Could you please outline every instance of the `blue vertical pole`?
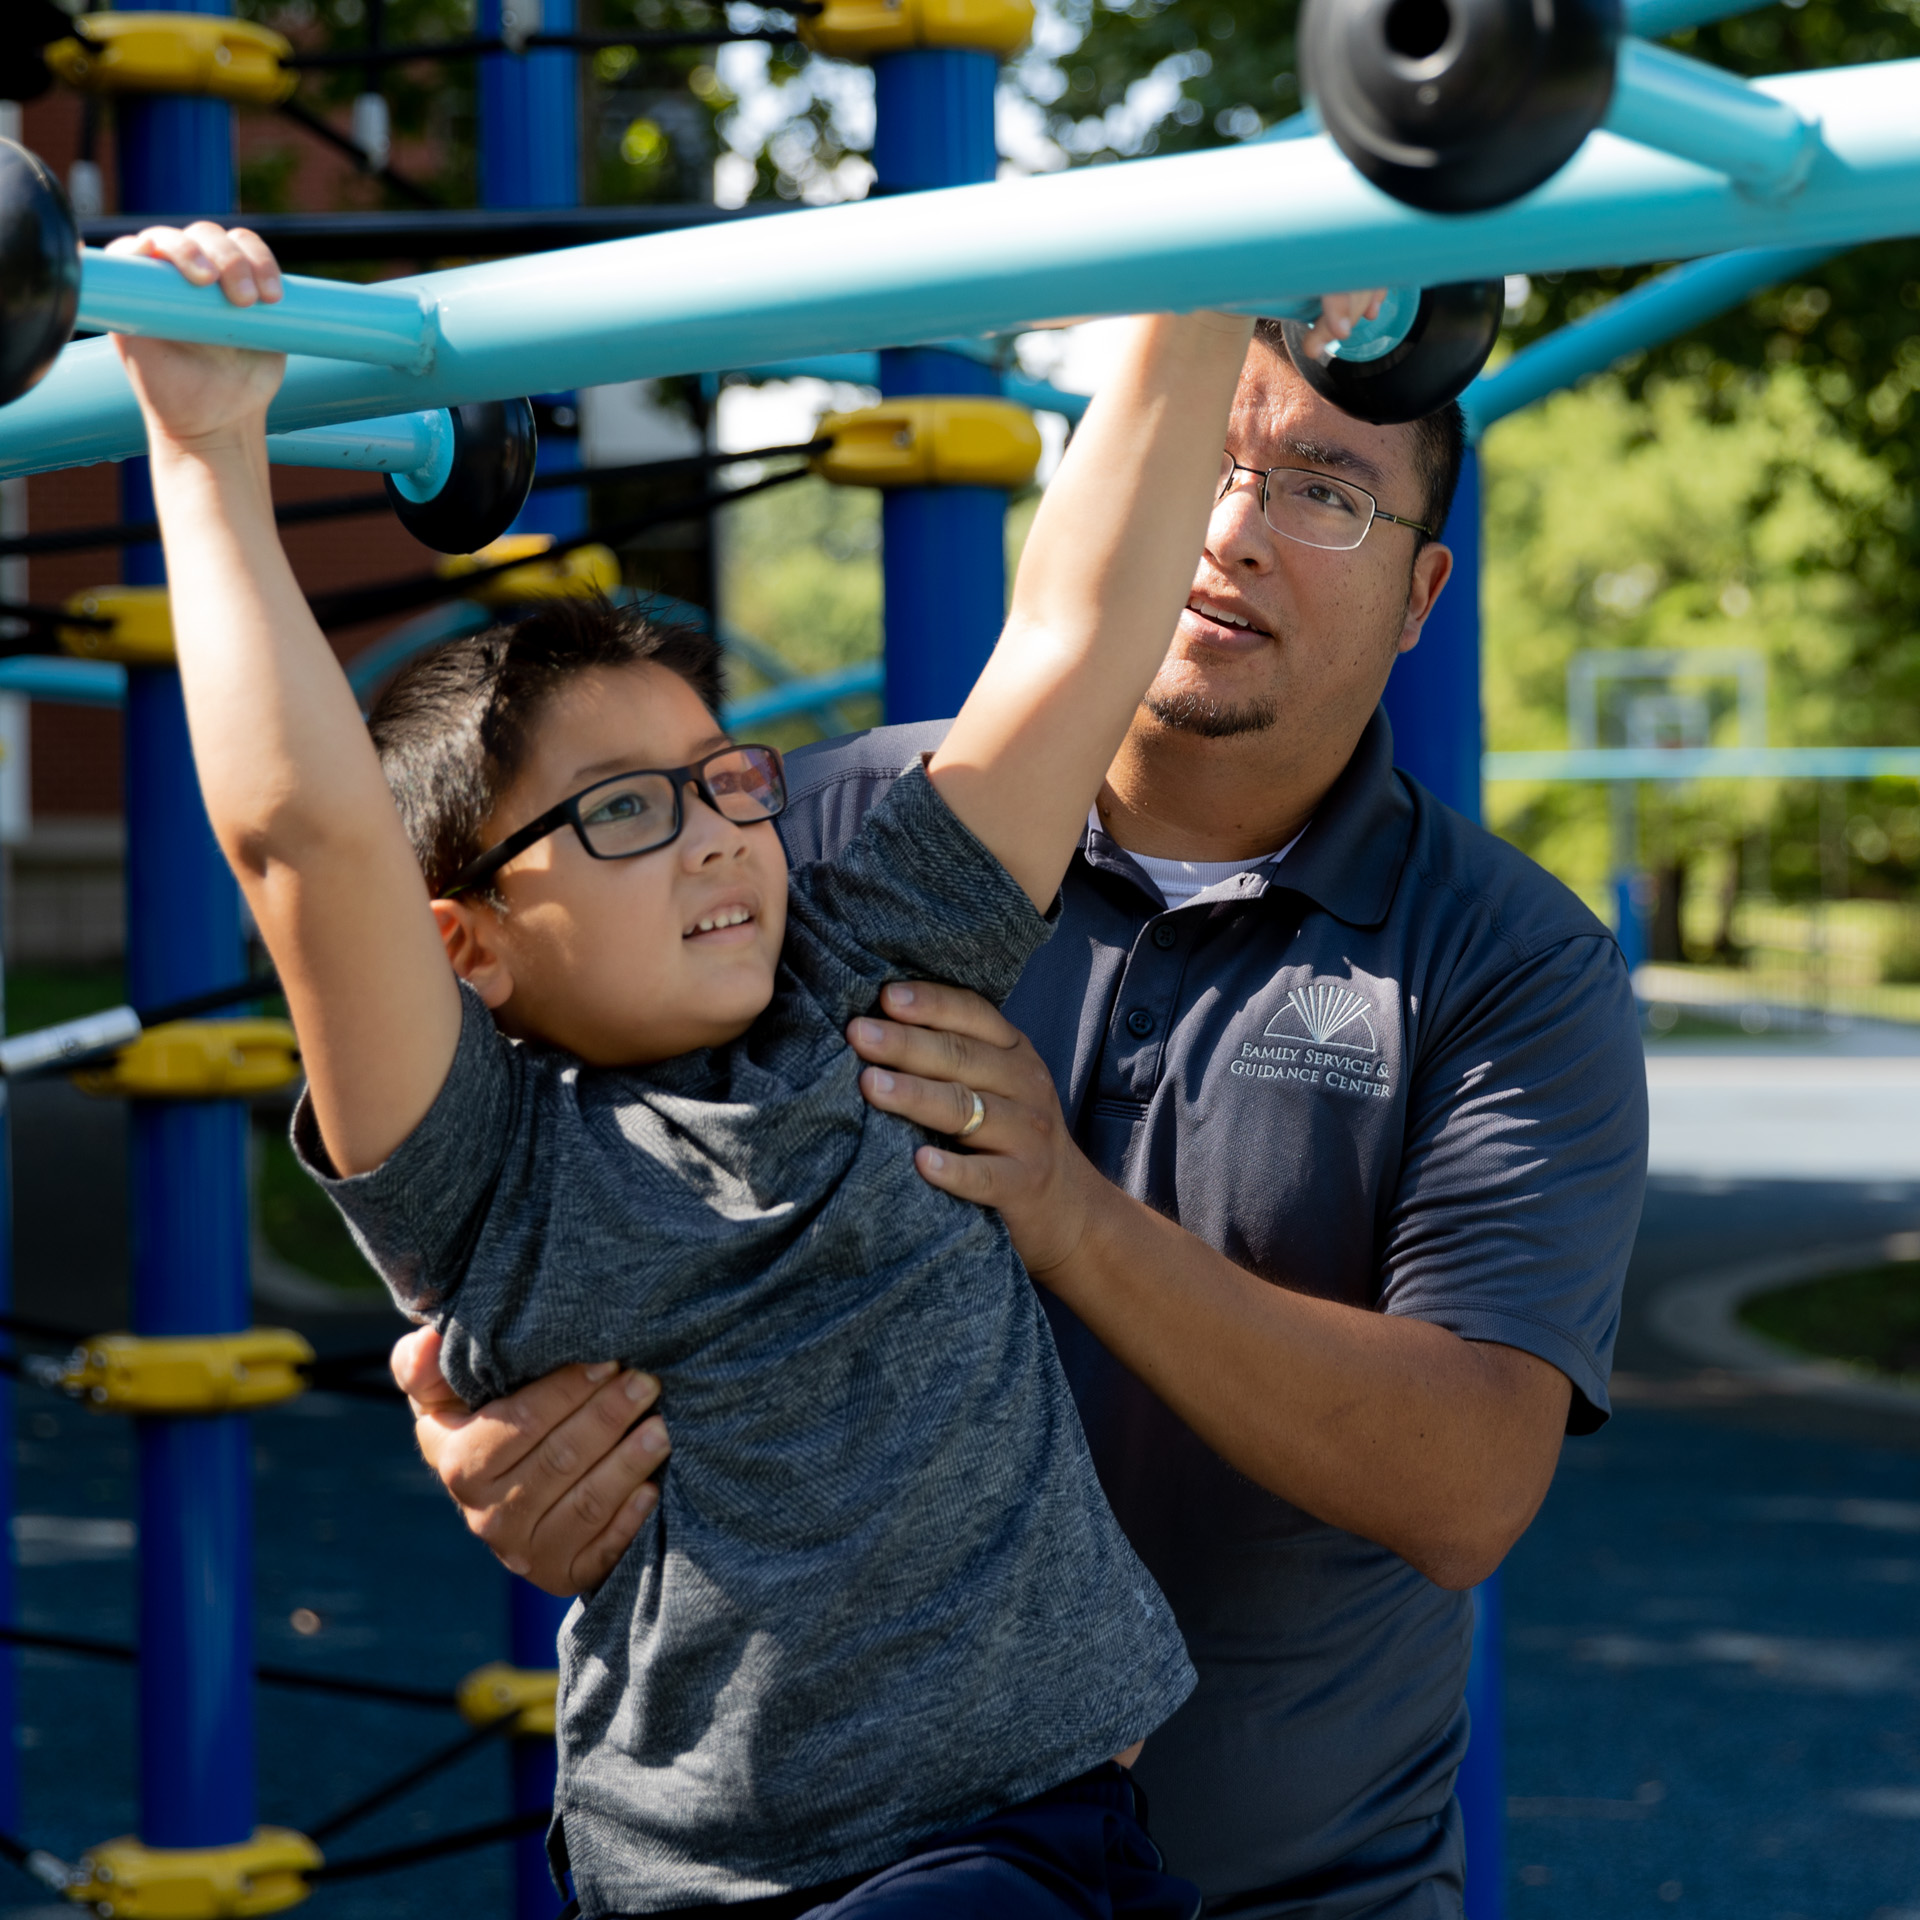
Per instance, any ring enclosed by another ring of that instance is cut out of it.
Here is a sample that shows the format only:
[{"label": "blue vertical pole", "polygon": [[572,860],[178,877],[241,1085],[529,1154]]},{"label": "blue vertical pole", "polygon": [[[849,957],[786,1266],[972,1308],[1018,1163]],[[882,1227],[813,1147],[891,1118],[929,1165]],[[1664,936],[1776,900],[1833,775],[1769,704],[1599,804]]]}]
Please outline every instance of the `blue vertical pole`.
[{"label": "blue vertical pole", "polygon": [[[893,723],[956,713],[997,640],[1005,612],[1005,492],[989,487],[890,489],[883,496],[886,719]],[[994,104],[999,62],[992,53],[961,49],[919,49],[876,58],[876,134],[873,154],[880,192],[901,192],[989,181],[995,176]],[[880,357],[880,388],[885,397],[998,393],[995,373],[966,357],[935,349],[884,351]]]},{"label": "blue vertical pole", "polygon": [[1454,572],[1426,623],[1418,645],[1396,661],[1382,701],[1393,730],[1395,763],[1446,804],[1477,823],[1481,817],[1480,596],[1481,504],[1478,454],[1469,448],[1443,538],[1454,557]]},{"label": "blue vertical pole", "polygon": [[[15,1394],[10,1376],[0,1372],[0,1625],[19,1625],[16,1570],[12,1539],[12,1522],[16,1500]],[[17,1834],[20,1826],[20,1802],[18,1660],[13,1647],[0,1647],[0,1830]],[[10,1312],[13,1304],[13,1216],[11,1177],[10,1116],[5,1086],[0,1086],[0,1312]],[[16,1352],[10,1336],[0,1336],[0,1353],[10,1357]],[[0,1032],[4,1032],[4,978],[0,973]]]},{"label": "blue vertical pole", "polygon": [[[0,1370],[0,1626],[18,1626],[16,1569],[12,1533],[16,1491],[15,1398],[11,1377]],[[18,1656],[12,1645],[0,1646],[0,1831],[19,1832],[20,1810]],[[13,1304],[13,1211],[12,1207],[10,1114],[7,1090],[0,1082],[0,1312],[10,1312]],[[0,484],[0,532],[19,535],[27,531],[27,480],[23,477]],[[29,562],[22,556],[0,562],[0,595],[15,601],[31,600]],[[10,103],[0,107],[0,133],[17,140],[21,132],[21,108]],[[0,1033],[5,1031],[4,962],[0,959]],[[10,1337],[0,1334],[0,1353],[11,1358],[17,1349]],[[4,937],[4,923],[0,921],[0,942]]]},{"label": "blue vertical pole", "polygon": [[[255,1819],[252,1653],[250,1422],[243,1416],[143,1420],[139,1425],[141,1831],[150,1846],[195,1849],[248,1839]],[[232,980],[244,961],[238,896],[199,799],[178,675],[169,669],[130,669],[124,733],[128,912],[128,995],[135,1005],[168,1000]],[[250,1324],[246,1110],[240,1102],[134,1103],[130,1117],[134,1326],[145,1335],[237,1332]],[[234,136],[231,109],[215,100],[126,98],[118,109],[122,209],[221,217],[234,207]],[[129,520],[151,517],[151,490],[144,460],[125,466],[122,505]],[[135,584],[159,584],[165,575],[157,548],[128,548],[124,576]],[[187,0],[192,11],[227,14],[223,0]]]},{"label": "blue vertical pole", "polygon": [[[1395,762],[1447,805],[1478,823],[1481,817],[1481,494],[1478,453],[1469,448],[1443,538],[1454,555],[1454,573],[1427,621],[1419,644],[1395,663],[1383,700],[1394,735]],[[1499,1575],[1495,1574],[1473,1594],[1475,1626],[1468,1687],[1470,1743],[1456,1783],[1467,1838],[1467,1920],[1501,1920],[1505,1910],[1504,1838],[1505,1796],[1502,1739],[1503,1658]]]},{"label": "blue vertical pole", "polygon": [[[573,53],[558,50],[487,57],[480,62],[479,156],[481,203],[495,209],[575,206],[579,196],[578,67]],[[555,1666],[557,1634],[569,1605],[510,1575],[509,1602],[509,1658],[518,1668],[545,1669]],[[531,1811],[552,1805],[556,1782],[556,1746],[550,1738],[517,1738],[509,1758],[514,1811]],[[541,1834],[524,1835],[514,1846],[514,1907],[518,1920],[552,1920],[558,1906]],[[586,526],[585,493],[571,489],[532,495],[514,530],[568,536]],[[572,394],[543,395],[540,465],[545,470],[579,465],[577,437],[552,431],[555,410],[570,416],[576,401]],[[575,0],[544,0],[541,27],[548,32],[571,32],[576,24]],[[501,0],[482,0],[479,31],[489,35],[501,31]]]},{"label": "blue vertical pole", "polygon": [[1468,1920],[1504,1920],[1506,1909],[1506,1793],[1504,1764],[1503,1615],[1500,1577],[1497,1572],[1473,1591],[1474,1639],[1467,1686],[1467,1703],[1470,1725],[1469,1743],[1456,1780],[1456,1792],[1462,1810],[1466,1857],[1465,1912]]}]

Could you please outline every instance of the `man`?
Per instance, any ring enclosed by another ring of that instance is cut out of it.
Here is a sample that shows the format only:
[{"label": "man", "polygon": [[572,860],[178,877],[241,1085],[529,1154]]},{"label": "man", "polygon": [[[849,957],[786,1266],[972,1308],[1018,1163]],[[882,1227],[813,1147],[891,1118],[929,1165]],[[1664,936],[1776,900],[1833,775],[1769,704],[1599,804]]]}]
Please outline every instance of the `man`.
[{"label": "man", "polygon": [[[1379,699],[1394,658],[1415,644],[1452,564],[1438,541],[1461,457],[1457,412],[1399,429],[1358,424],[1313,395],[1265,327],[1244,368],[1210,537],[1167,660],[1114,764],[1065,886],[1061,923],[1001,1014],[947,987],[896,988],[852,1031],[870,1101],[959,1140],[918,1152],[925,1178],[1000,1209],[1045,1299],[1109,1500],[1173,1605],[1202,1678],[1196,1696],[1149,1744],[1138,1770],[1169,1865],[1202,1882],[1215,1915],[1458,1916],[1464,1864],[1452,1779],[1463,1749],[1471,1587],[1495,1569],[1545,1497],[1563,1432],[1590,1432],[1607,1418],[1607,1373],[1645,1170],[1645,1077],[1627,975],[1611,936],[1563,887],[1395,773]],[[412,1335],[395,1354],[426,1453],[497,1553],[556,1592],[595,1585],[645,1519],[667,1440],[645,1375],[576,1368],[469,1416],[439,1382],[431,1335]],[[873,797],[941,730],[889,729],[797,755],[786,839],[796,861],[840,845]]]}]

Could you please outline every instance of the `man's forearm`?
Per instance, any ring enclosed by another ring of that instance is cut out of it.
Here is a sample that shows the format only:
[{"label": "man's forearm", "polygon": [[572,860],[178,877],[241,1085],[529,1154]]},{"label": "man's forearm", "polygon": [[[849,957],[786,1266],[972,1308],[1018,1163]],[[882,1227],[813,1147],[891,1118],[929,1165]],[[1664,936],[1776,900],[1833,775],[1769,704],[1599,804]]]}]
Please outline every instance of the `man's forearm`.
[{"label": "man's forearm", "polygon": [[1371,1312],[1298,1294],[1249,1274],[1182,1228],[1102,1181],[1074,1251],[1038,1279],[1070,1306],[1091,1332],[1227,1462],[1256,1483],[1324,1521],[1385,1545],[1444,1587],[1470,1586],[1491,1572],[1534,1515],[1551,1479],[1571,1391],[1565,1377],[1547,1363],[1513,1348],[1470,1342],[1428,1322]]}]

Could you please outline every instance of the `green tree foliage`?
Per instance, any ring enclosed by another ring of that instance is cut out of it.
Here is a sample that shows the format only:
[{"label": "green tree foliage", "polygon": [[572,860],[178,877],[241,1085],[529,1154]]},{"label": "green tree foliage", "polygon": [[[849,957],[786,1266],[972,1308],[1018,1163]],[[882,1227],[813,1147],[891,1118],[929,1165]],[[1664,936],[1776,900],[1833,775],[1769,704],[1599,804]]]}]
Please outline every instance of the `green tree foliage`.
[{"label": "green tree foliage", "polygon": [[[1862,444],[1881,448],[1899,473],[1912,472],[1912,395],[1920,385],[1920,240],[1898,240],[1853,250],[1792,284],[1768,290],[1686,338],[1643,353],[1622,370],[1630,385],[1676,373],[1705,375],[1724,383],[1727,369],[1798,366],[1826,375],[1811,390]],[[1801,6],[1778,5],[1676,36],[1670,44],[1696,57],[1745,75],[1920,57],[1920,7],[1909,0],[1806,0]],[[1603,304],[1657,267],[1561,275],[1538,283],[1512,338],[1517,345]]]},{"label": "green tree foliage", "polygon": [[1245,139],[1300,109],[1300,86],[1294,68],[1295,4],[1271,5],[1251,0],[1142,0],[1117,8],[1102,0],[1055,0],[1033,53],[1014,69],[1015,84],[1043,109],[1049,136],[1075,161],[1101,160],[1157,151],[1182,151]]},{"label": "green tree foliage", "polygon": [[[1911,495],[1887,448],[1862,447],[1819,396],[1821,376],[1781,366],[1718,386],[1706,378],[1598,379],[1501,422],[1485,443],[1485,705],[1490,746],[1513,749],[1566,745],[1566,668],[1578,650],[1731,647],[1759,650],[1769,664],[1773,744],[1865,744],[1920,739],[1920,661]],[[1771,822],[1775,882],[1788,892],[1815,890],[1819,880],[1808,792],[1753,783],[1719,783],[1661,803],[1660,831],[1680,842],[1713,843]],[[1606,867],[1605,798],[1587,787],[1499,785],[1489,790],[1491,822],[1586,891],[1597,891]],[[1913,876],[1893,842],[1911,840],[1889,811],[1912,806],[1911,789],[1856,795],[1855,808],[1888,813],[1875,861],[1857,861],[1856,885],[1887,892]],[[1736,740],[1731,699],[1718,717],[1716,743]]]},{"label": "green tree foliage", "polygon": [[[727,625],[781,656],[798,674],[811,676],[873,658],[879,653],[881,624],[880,501],[877,493],[809,478],[731,506],[721,518],[722,598]],[[760,738],[788,747],[819,735],[819,728],[803,717],[754,729]],[[878,702],[868,699],[841,703],[841,717],[852,726],[878,720]],[[766,683],[750,672],[732,670],[729,682],[734,693],[751,692]]]}]

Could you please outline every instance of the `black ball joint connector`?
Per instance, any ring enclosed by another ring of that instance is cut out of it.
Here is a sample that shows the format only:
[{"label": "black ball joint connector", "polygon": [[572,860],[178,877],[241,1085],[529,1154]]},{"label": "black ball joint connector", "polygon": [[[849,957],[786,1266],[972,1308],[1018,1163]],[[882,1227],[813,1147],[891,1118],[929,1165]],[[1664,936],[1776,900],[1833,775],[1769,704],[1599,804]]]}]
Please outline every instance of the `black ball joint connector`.
[{"label": "black ball joint connector", "polygon": [[13,401],[40,381],[70,337],[78,310],[81,278],[80,242],[71,207],[56,177],[39,158],[13,142],[0,140],[0,406]]},{"label": "black ball joint connector", "polygon": [[1406,336],[1388,352],[1373,360],[1316,359],[1304,349],[1307,326],[1292,320],[1281,323],[1290,356],[1306,384],[1348,415],[1376,425],[1400,425],[1425,417],[1454,400],[1478,374],[1496,344],[1504,310],[1504,280],[1496,279],[1423,288],[1414,320]]},{"label": "black ball joint connector", "polygon": [[[1365,178],[1403,203],[1437,214],[1472,213],[1501,206],[1543,184],[1567,162],[1604,115],[1611,97],[1622,21],[1621,0],[1307,0],[1298,32],[1302,79],[1329,135]],[[1418,418],[1457,396],[1478,373],[1498,337],[1504,283],[1492,280],[1425,289],[1408,338],[1376,361],[1312,363],[1297,347],[1301,330],[1288,323],[1288,342],[1304,378],[1333,403],[1361,418],[1387,425]]]},{"label": "black ball joint connector", "polygon": [[525,397],[503,401],[467,403],[450,409],[454,443],[451,472],[439,491],[422,503],[402,492],[391,474],[384,479],[387,496],[400,523],[422,544],[446,554],[473,553],[501,536],[518,516],[529,495],[536,466],[537,438],[533,408]]},{"label": "black ball joint connector", "polygon": [[[71,336],[78,309],[81,279],[81,248],[77,225],[62,185],[40,159],[15,143],[0,139],[0,406],[21,397],[43,378]],[[526,502],[534,474],[537,444],[533,410],[525,398],[461,405],[451,409],[454,443],[451,471],[442,487],[427,501],[412,500],[387,476],[385,487],[398,519],[425,545],[450,555],[474,552],[503,534]]]},{"label": "black ball joint connector", "polygon": [[1567,162],[1604,115],[1611,97],[1623,21],[1621,0],[1307,0],[1298,34],[1302,80],[1329,134],[1358,170],[1382,190],[1414,207],[1441,214],[1475,213],[1508,203],[1542,184]]}]

